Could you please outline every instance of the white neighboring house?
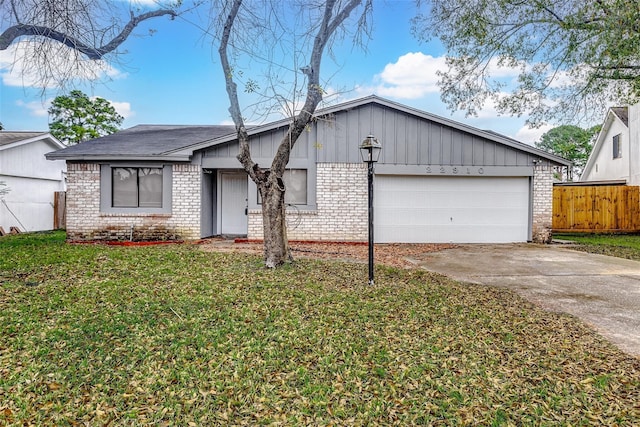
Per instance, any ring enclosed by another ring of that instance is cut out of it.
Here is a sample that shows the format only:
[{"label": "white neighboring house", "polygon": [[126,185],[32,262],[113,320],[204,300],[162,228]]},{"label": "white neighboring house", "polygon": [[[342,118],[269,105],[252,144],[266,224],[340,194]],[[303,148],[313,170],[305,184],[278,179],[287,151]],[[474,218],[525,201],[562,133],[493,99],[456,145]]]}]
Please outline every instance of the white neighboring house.
[{"label": "white neighboring house", "polygon": [[609,109],[580,179],[581,182],[595,182],[610,181],[635,186],[640,185],[640,104],[627,107],[616,107]]},{"label": "white neighboring house", "polygon": [[48,132],[0,131],[0,182],[4,182],[10,190],[7,194],[0,196],[0,226],[7,232],[13,227],[17,227],[21,232],[32,231],[50,230],[54,228],[54,191],[65,191],[66,162],[62,161],[49,161],[45,158],[45,154],[66,147]]}]

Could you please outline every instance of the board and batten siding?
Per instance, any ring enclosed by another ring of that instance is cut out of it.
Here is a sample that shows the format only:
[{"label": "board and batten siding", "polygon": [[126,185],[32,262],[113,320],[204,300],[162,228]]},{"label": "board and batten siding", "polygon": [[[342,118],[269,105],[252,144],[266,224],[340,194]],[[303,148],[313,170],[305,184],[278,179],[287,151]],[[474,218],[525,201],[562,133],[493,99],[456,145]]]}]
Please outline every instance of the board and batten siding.
[{"label": "board and batten siding", "polygon": [[[362,163],[359,148],[361,141],[371,133],[380,141],[383,147],[379,163],[384,164],[411,165],[478,166],[512,166],[531,167],[538,156],[491,140],[491,133],[487,131],[487,137],[476,135],[440,122],[377,104],[367,104],[355,108],[317,117],[294,145],[289,166],[293,168],[302,167],[306,163]],[[281,127],[250,137],[252,158],[263,167],[269,165],[278,146],[286,134],[286,127]],[[222,162],[223,159],[236,161],[232,165],[237,167],[238,143],[232,142],[211,147],[203,150],[203,166],[233,166]]]},{"label": "board and batten siding", "polygon": [[317,161],[323,163],[332,163],[341,162],[356,163],[361,162],[359,144],[370,132],[382,143],[382,151],[379,163],[407,165],[498,166],[532,166],[537,156],[525,152],[435,121],[379,105],[365,105],[360,107],[319,118],[315,124],[317,128]]},{"label": "board and batten siding", "polygon": [[[271,163],[273,156],[282,140],[286,134],[286,128],[279,128],[269,132],[250,137],[251,154],[253,159],[261,159],[263,164],[265,159],[269,160],[267,165]],[[209,158],[232,159],[236,160],[238,167],[240,164],[236,159],[239,149],[239,144],[235,141],[230,143],[214,146],[203,151],[203,157],[209,159]],[[307,159],[309,151],[309,132],[304,132],[294,146],[291,155],[291,159]]]}]

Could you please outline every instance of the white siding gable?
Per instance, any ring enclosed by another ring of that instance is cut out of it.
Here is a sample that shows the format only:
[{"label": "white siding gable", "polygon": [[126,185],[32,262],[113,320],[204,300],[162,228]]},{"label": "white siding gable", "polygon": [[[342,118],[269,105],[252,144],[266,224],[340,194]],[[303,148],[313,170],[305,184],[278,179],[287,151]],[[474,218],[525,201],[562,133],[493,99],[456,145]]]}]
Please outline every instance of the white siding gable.
[{"label": "white siding gable", "polygon": [[[613,112],[609,111],[602,129],[597,139],[584,171],[579,181],[583,181],[630,180],[630,146],[629,129]],[[621,156],[615,159],[613,153],[614,137],[619,135],[619,143],[621,146]]]}]

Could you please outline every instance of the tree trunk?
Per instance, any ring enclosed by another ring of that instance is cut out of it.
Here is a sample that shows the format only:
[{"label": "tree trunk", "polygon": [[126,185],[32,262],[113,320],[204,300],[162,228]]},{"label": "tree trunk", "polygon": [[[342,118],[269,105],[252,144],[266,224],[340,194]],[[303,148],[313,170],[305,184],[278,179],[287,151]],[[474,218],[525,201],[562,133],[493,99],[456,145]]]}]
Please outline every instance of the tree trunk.
[{"label": "tree trunk", "polygon": [[288,243],[286,225],[286,204],[284,203],[285,189],[282,179],[270,174],[269,174],[266,183],[257,183],[262,197],[263,234],[264,238],[264,257],[266,267],[273,268],[293,260]]},{"label": "tree trunk", "polygon": [[[291,151],[298,138],[312,119],[315,111],[322,98],[323,91],[319,79],[320,68],[323,52],[330,38],[344,22],[355,8],[361,4],[362,0],[350,0],[345,4],[336,0],[328,0],[324,2],[324,12],[320,20],[310,57],[310,63],[301,70],[307,78],[307,94],[305,102],[298,114],[293,117],[293,121],[277,149],[270,169],[261,168],[251,157],[248,132],[245,126],[237,94],[237,85],[234,80],[234,71],[229,59],[228,50],[234,25],[242,6],[243,0],[233,0],[225,11],[228,15],[222,27],[219,52],[226,83],[226,88],[230,103],[229,110],[238,134],[239,152],[237,158],[249,176],[257,186],[262,198],[264,253],[265,263],[268,268],[273,268],[293,260],[288,243],[286,225],[285,185],[282,177],[289,160]],[[368,0],[365,13],[371,8],[371,0]]]}]

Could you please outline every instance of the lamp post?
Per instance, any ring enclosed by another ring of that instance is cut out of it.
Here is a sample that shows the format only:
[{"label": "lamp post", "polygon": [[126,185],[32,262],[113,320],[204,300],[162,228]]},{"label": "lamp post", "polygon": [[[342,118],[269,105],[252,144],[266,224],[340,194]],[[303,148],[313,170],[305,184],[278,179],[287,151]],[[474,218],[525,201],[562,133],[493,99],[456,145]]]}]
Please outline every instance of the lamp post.
[{"label": "lamp post", "polygon": [[370,134],[364,139],[359,147],[363,162],[367,163],[368,169],[368,265],[368,275],[369,285],[374,285],[374,234],[373,217],[374,213],[373,204],[373,179],[374,171],[373,164],[378,161],[382,146],[374,136]]}]

